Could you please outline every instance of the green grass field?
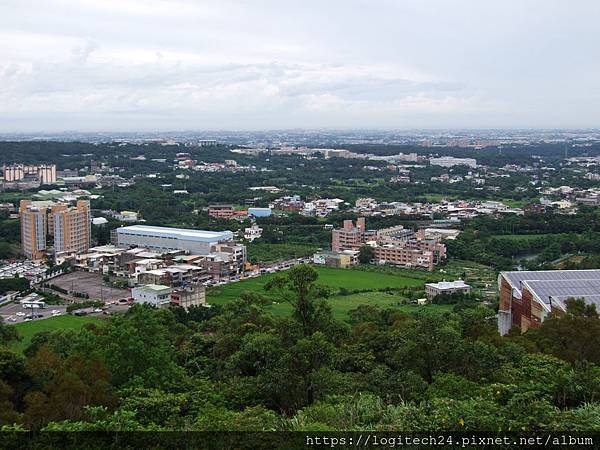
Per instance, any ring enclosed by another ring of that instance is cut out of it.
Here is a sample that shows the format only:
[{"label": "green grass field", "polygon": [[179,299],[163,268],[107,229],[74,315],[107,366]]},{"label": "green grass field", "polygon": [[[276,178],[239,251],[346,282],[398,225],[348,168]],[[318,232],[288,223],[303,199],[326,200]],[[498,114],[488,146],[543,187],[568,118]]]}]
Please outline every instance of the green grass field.
[{"label": "green grass field", "polygon": [[[333,291],[331,296],[328,300],[331,305],[335,318],[342,319],[347,317],[347,312],[362,304],[370,304],[384,307],[397,307],[407,310],[413,310],[417,307],[413,305],[401,305],[400,302],[405,299],[400,293],[366,292],[342,296],[337,294],[340,288],[351,290],[374,290],[384,288],[395,288],[419,286],[424,284],[423,280],[385,273],[352,269],[339,269],[316,267],[319,276],[318,283],[330,287]],[[278,315],[290,314],[291,308],[287,303],[279,303],[276,293],[264,291],[264,286],[275,274],[269,274],[259,277],[209,289],[207,293],[207,302],[213,304],[225,304],[238,298],[245,292],[253,292],[261,294],[271,299],[274,303],[271,308],[272,313]],[[437,308],[437,305],[431,307]]]},{"label": "green grass field", "polygon": [[[406,298],[399,294],[394,292],[364,292],[343,296],[337,295],[329,298],[327,302],[331,305],[333,316],[339,320],[343,320],[348,317],[347,313],[361,305],[375,305],[383,309],[392,308],[405,312],[413,312],[421,308],[443,312],[452,310],[453,305],[438,305],[430,304],[421,306],[414,304],[405,304]],[[290,305],[286,303],[277,303],[272,305],[271,310],[274,315],[282,315],[289,314],[291,310]]]},{"label": "green grass field", "polygon": [[69,315],[64,315],[56,317],[20,323],[15,325],[21,340],[12,344],[10,347],[13,351],[20,353],[29,345],[34,334],[44,331],[50,331],[62,329],[78,329],[88,323],[97,323],[102,319],[88,316],[80,317]]}]

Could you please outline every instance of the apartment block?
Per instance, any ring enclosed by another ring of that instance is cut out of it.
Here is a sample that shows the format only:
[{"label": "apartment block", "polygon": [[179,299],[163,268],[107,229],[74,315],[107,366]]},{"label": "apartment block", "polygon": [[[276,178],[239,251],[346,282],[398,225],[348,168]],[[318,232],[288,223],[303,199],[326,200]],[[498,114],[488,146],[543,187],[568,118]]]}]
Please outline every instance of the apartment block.
[{"label": "apartment block", "polygon": [[20,181],[31,175],[36,176],[41,184],[49,184],[56,183],[57,179],[57,172],[56,165],[34,165],[32,166],[28,165],[17,164],[8,166],[4,165],[2,169],[3,177],[6,182],[15,182]]},{"label": "apartment block", "polygon": [[208,208],[208,215],[215,218],[229,219],[233,217],[235,212],[232,205],[210,205]]},{"label": "apartment block", "polygon": [[355,226],[352,220],[344,220],[342,228],[333,230],[332,233],[332,251],[337,252],[344,250],[357,250],[364,244],[364,237],[366,230],[365,218],[362,217],[357,219],[356,225]]},{"label": "apartment block", "polygon": [[51,222],[53,223],[54,249],[55,253],[75,253],[84,252],[88,250],[90,246],[91,234],[91,215],[89,202],[85,200],[79,200],[74,208],[63,204],[51,207]]},{"label": "apartment block", "polygon": [[90,245],[91,229],[91,218],[89,202],[85,200],[78,201],[75,207],[67,204],[59,204],[47,201],[39,201],[21,200],[19,212],[21,225],[21,242],[23,255],[29,259],[36,260],[43,259],[52,246],[55,254],[64,252],[75,253],[87,251]]},{"label": "apartment block", "polygon": [[40,260],[44,258],[47,250],[48,221],[47,212],[47,202],[38,202],[34,203],[28,200],[21,200],[19,210],[21,230],[21,246],[23,255],[27,258],[33,260]]},{"label": "apartment block", "polygon": [[356,226],[351,220],[344,220],[342,228],[332,230],[332,252],[340,252],[346,250],[359,250],[362,245],[370,245],[374,252],[374,262],[381,264],[387,264],[410,268],[424,268],[431,270],[446,257],[446,246],[435,239],[423,239],[415,234],[413,230],[398,226],[391,227],[375,231],[366,229],[365,217],[357,218]]},{"label": "apartment block", "polygon": [[386,264],[409,268],[424,268],[428,270],[433,270],[435,263],[435,257],[433,252],[416,248],[411,248],[405,245],[393,244],[385,244],[374,248],[374,260],[380,264]]}]

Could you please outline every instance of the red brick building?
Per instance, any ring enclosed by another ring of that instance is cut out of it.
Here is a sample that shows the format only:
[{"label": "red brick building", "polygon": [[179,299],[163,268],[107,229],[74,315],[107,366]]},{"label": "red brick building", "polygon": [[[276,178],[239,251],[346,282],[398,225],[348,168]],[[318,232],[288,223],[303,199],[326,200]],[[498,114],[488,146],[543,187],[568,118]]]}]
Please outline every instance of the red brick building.
[{"label": "red brick building", "polygon": [[212,217],[218,218],[229,219],[233,217],[235,212],[232,205],[210,205],[208,209],[208,215]]}]

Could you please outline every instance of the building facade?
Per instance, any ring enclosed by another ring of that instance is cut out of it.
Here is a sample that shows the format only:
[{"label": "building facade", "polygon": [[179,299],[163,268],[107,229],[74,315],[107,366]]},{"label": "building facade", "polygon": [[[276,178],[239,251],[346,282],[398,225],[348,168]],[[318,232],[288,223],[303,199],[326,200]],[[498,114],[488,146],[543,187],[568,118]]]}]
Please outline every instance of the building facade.
[{"label": "building facade", "polygon": [[445,281],[434,283],[429,283],[425,284],[426,294],[428,299],[431,300],[438,295],[444,294],[449,295],[460,292],[466,294],[470,293],[471,289],[471,286],[467,284],[461,279],[454,281]]},{"label": "building facade", "polygon": [[232,205],[210,205],[208,208],[208,215],[215,218],[225,219],[229,219],[233,217],[235,212]]},{"label": "building facade", "polygon": [[351,220],[344,220],[342,228],[332,230],[332,252],[341,252],[345,250],[358,251],[362,245],[372,246],[374,255],[373,261],[380,264],[387,264],[410,268],[424,268],[431,270],[446,257],[446,246],[437,240],[423,239],[416,235],[413,230],[398,226],[377,230],[366,230],[365,217],[357,218],[356,226]]},{"label": "building facade", "polygon": [[136,287],[132,289],[132,296],[135,303],[146,304],[159,308],[169,306],[171,298],[172,289],[168,286],[151,284]]},{"label": "building facade", "polygon": [[358,251],[346,250],[341,252],[321,252],[313,254],[313,263],[319,265],[323,265],[327,267],[340,268],[348,268],[358,264]]},{"label": "building facade", "polygon": [[182,307],[187,311],[191,306],[201,306],[206,304],[206,300],[205,287],[201,285],[197,285],[174,290],[171,294],[171,305]]},{"label": "building facade", "polygon": [[88,250],[90,246],[91,236],[91,217],[89,201],[83,200],[79,200],[74,208],[67,205],[57,205],[51,208],[51,219],[53,224],[54,246],[55,253],[75,253],[84,252]]},{"label": "building facade", "polygon": [[26,176],[31,175],[36,176],[41,184],[52,184],[57,182],[57,174],[56,165],[31,165],[14,164],[16,165],[4,166],[2,167],[3,177],[6,182],[15,182],[20,181],[26,178]]},{"label": "building facade", "polygon": [[551,315],[563,315],[566,311],[566,300],[570,298],[583,299],[586,303],[595,305],[600,310],[600,270],[566,270],[501,272],[498,277],[499,301],[498,331],[502,335],[507,334],[512,327],[517,327],[522,332],[541,326],[542,322]]},{"label": "building facade", "polygon": [[20,207],[19,211],[21,231],[21,249],[23,254],[27,259],[36,260],[41,260],[46,256],[47,245],[48,225],[47,206],[37,206],[27,199],[20,202]]},{"label": "building facade", "polygon": [[352,220],[344,220],[342,228],[333,230],[332,233],[332,251],[339,252],[343,250],[358,250],[363,245],[366,225],[364,216],[357,219],[356,227]]}]

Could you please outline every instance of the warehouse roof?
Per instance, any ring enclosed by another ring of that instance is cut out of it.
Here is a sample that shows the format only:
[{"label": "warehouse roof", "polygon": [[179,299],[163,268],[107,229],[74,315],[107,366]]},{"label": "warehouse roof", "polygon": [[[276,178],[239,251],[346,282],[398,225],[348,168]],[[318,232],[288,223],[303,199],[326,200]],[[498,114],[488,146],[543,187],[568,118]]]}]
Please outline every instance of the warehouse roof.
[{"label": "warehouse roof", "polygon": [[549,306],[554,306],[566,310],[565,301],[570,298],[582,298],[588,303],[600,306],[600,279],[580,279],[576,280],[538,280],[524,281],[523,284],[538,300]]},{"label": "warehouse roof", "polygon": [[521,290],[523,281],[555,281],[578,280],[600,280],[600,269],[592,269],[590,270],[560,270],[538,271],[521,271],[501,272],[501,276],[505,278],[511,285],[515,289]]},{"label": "warehouse roof", "polygon": [[200,230],[176,228],[154,226],[138,225],[122,227],[117,229],[118,234],[144,236],[151,236],[175,239],[196,241],[211,242],[223,240],[229,240],[233,238],[233,233],[230,231],[220,231],[222,232]]}]

